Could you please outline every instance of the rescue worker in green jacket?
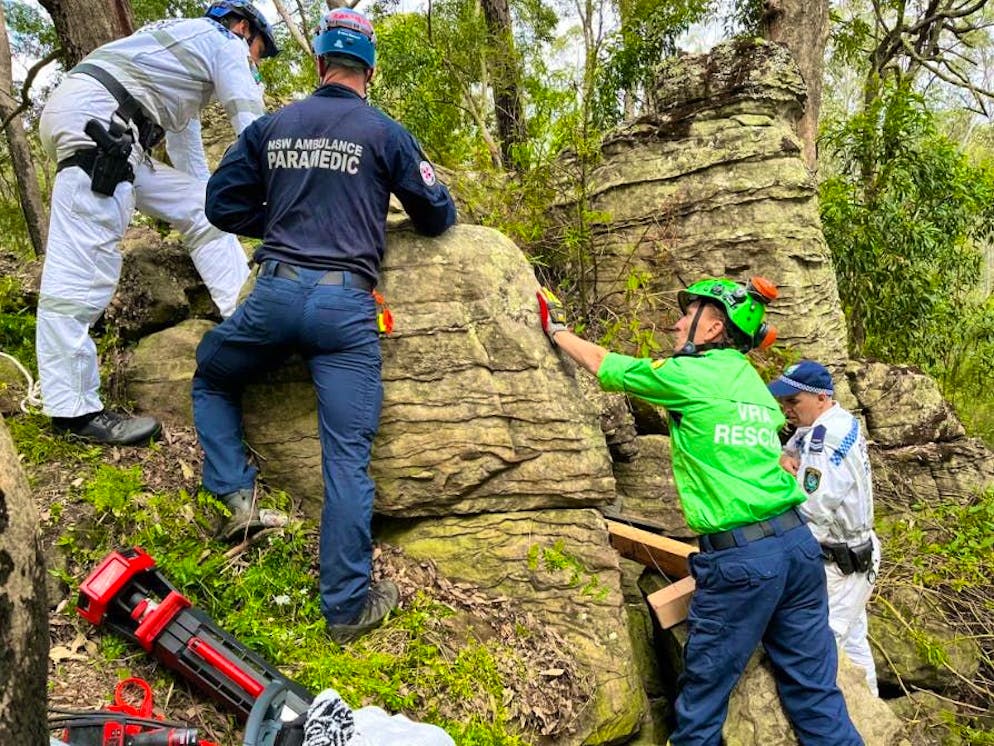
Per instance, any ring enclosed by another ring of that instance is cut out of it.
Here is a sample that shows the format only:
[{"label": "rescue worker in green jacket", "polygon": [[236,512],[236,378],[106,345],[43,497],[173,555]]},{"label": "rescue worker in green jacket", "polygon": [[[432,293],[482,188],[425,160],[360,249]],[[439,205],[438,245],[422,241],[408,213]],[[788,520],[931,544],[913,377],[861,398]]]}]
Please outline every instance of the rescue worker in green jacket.
[{"label": "rescue worker in green jacket", "polygon": [[543,328],[552,343],[597,377],[603,390],[625,392],[667,409],[674,477],[687,523],[699,535],[700,552],[690,556],[690,568],[697,585],[689,610],[685,665],[675,706],[676,726],[669,739],[674,746],[718,746],[731,692],[756,646],[762,642],[773,666],[782,703],[802,746],[857,746],[864,743],[852,723],[837,683],[837,649],[829,624],[826,585],[820,548],[796,507],[806,499],[792,476],[780,467],[781,448],[778,434],[784,423],[784,415],[744,353],[771,342],[776,333],[763,321],[766,304],[777,296],[776,288],[767,279],[755,278],[746,286],[727,279],[703,279],[678,294],[681,317],[674,325],[674,356],[666,359],[642,359],[613,353],[568,331],[561,303],[546,289],[537,294]]}]

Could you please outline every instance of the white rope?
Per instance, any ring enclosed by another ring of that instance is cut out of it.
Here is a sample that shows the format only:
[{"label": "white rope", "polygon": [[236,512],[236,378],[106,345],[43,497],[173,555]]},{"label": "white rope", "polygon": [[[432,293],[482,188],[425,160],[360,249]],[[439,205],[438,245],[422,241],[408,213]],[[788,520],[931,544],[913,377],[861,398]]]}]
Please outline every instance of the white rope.
[{"label": "white rope", "polygon": [[35,381],[30,373],[22,363],[10,354],[0,351],[0,356],[8,359],[13,362],[26,379],[27,383],[26,396],[21,400],[20,405],[21,410],[28,414],[34,413],[40,411],[42,404],[42,400],[40,382]]}]

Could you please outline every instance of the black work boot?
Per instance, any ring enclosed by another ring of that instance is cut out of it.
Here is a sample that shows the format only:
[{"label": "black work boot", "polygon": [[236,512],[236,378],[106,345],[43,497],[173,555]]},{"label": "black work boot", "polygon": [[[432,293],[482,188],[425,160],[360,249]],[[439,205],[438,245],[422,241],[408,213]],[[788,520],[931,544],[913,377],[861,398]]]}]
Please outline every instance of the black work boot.
[{"label": "black work boot", "polygon": [[396,585],[391,580],[385,580],[370,586],[363,608],[358,617],[349,624],[327,624],[329,637],[340,645],[346,644],[371,631],[382,623],[388,614],[398,607],[400,594]]},{"label": "black work boot", "polygon": [[98,412],[71,418],[53,417],[52,424],[55,429],[92,442],[109,445],[132,445],[145,443],[158,436],[161,431],[161,423],[151,416],[131,416],[105,409]]},{"label": "black work boot", "polygon": [[259,508],[256,502],[253,489],[243,489],[217,496],[218,498],[231,512],[231,516],[225,520],[218,533],[219,537],[225,541],[240,541],[265,528],[281,527],[287,525],[289,519],[286,513],[278,510],[266,508]]}]

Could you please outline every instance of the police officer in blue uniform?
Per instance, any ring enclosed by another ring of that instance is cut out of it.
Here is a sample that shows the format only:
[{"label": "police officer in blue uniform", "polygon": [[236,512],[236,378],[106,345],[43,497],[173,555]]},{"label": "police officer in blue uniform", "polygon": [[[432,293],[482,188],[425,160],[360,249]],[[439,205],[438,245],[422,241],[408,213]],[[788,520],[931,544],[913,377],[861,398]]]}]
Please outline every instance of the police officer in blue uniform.
[{"label": "police officer in blue uniform", "polygon": [[398,590],[390,580],[370,585],[373,484],[368,472],[372,441],[377,430],[382,398],[381,359],[373,291],[383,256],[389,196],[396,193],[419,233],[439,235],[456,222],[455,204],[409,131],[366,102],[366,90],[375,69],[375,34],[364,15],[343,7],[325,14],[313,43],[322,84],[313,95],[252,123],[228,151],[207,187],[207,216],[220,229],[263,240],[253,259],[261,266],[254,290],[233,316],[206,334],[198,348],[193,390],[195,424],[204,453],[203,483],[233,511],[229,526],[250,530],[264,524],[252,498],[256,473],[244,449],[240,398],[245,381],[279,365],[292,353],[300,353],[307,362],[317,393],[325,491],[320,536],[320,597],[330,636],[343,645],[377,626],[398,603]]}]

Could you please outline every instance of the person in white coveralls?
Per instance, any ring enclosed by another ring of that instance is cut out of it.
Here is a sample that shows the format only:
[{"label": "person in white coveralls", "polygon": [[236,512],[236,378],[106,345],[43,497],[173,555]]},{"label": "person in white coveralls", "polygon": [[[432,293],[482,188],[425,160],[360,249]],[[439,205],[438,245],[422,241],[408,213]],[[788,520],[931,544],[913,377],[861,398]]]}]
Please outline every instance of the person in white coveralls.
[{"label": "person in white coveralls", "polygon": [[868,641],[866,605],[872,592],[880,561],[880,544],[873,530],[873,490],[866,440],[858,420],[834,401],[834,383],[828,370],[817,362],[806,360],[787,368],[783,374],[769,385],[769,390],[780,401],[789,422],[797,428],[785,446],[781,464],[795,475],[807,498],[800,508],[821,548],[825,563],[829,601],[829,623],[838,643],[852,661],[864,669],[869,689],[877,697],[878,691],[874,662]]},{"label": "person in white coveralls", "polygon": [[[214,98],[222,104],[236,135],[265,112],[255,65],[278,52],[271,25],[249,0],[217,0],[202,18],[162,20],[96,49],[68,73],[44,107],[40,122],[40,136],[46,151],[59,163],[51,200],[51,219],[37,314],[36,351],[44,409],[56,428],[98,443],[121,445],[147,442],[158,434],[161,424],[153,417],[133,417],[104,408],[99,393],[100,383],[96,348],[88,332],[113,297],[121,269],[120,243],[134,210],[168,222],[178,231],[223,317],[233,314],[240,289],[249,274],[246,256],[236,238],[211,226],[204,213],[205,186],[209,175],[200,134],[200,110]],[[150,149],[164,138],[173,168],[151,158]]]}]

